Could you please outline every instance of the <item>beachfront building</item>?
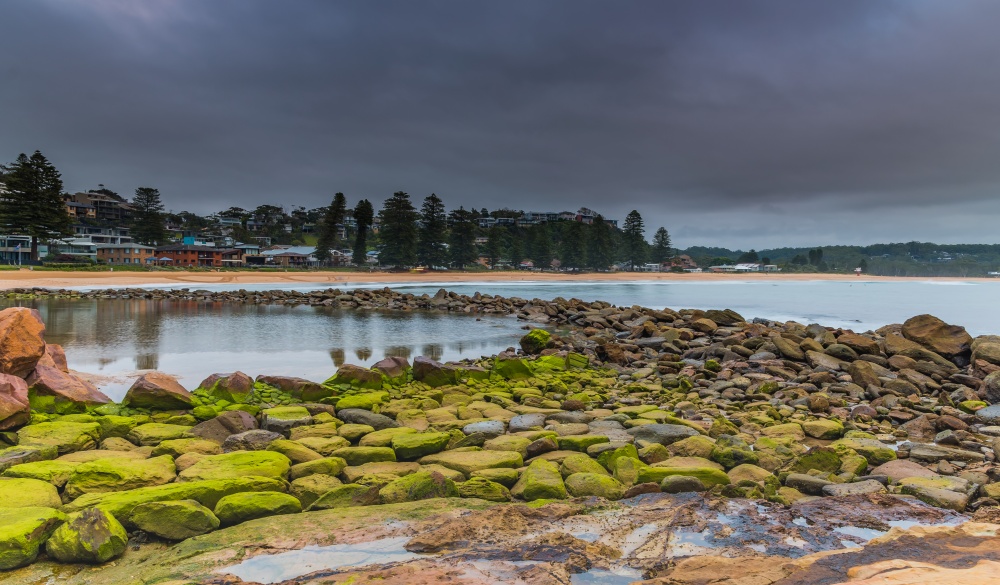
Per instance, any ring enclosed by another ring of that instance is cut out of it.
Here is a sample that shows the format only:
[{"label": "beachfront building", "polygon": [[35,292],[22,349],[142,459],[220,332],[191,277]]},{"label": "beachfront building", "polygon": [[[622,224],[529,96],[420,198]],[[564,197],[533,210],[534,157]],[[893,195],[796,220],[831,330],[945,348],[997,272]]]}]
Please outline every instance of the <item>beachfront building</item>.
[{"label": "beachfront building", "polygon": [[11,265],[21,265],[31,260],[31,237],[24,235],[4,235],[0,234],[0,263]]},{"label": "beachfront building", "polygon": [[242,263],[242,252],[236,250],[216,247],[178,244],[155,248],[155,256],[159,264],[182,267],[221,267],[229,265]]},{"label": "beachfront building", "polygon": [[[318,261],[315,257],[315,247],[301,246],[287,246],[281,245],[259,253],[264,259],[264,264],[285,267],[305,267],[317,265]],[[338,251],[331,251],[332,256]]]},{"label": "beachfront building", "polygon": [[150,259],[155,256],[155,247],[129,243],[130,244],[99,244],[96,248],[96,257],[98,261],[110,265],[143,265],[148,263]]}]

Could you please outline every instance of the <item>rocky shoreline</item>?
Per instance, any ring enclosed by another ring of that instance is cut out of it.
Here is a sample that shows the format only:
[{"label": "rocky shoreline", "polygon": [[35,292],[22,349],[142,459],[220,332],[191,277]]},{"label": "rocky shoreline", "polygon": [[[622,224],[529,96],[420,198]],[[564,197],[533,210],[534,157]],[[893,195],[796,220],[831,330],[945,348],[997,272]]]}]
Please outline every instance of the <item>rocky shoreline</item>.
[{"label": "rocky shoreline", "polygon": [[[513,315],[527,321],[558,326],[558,334],[536,328],[522,338],[519,350],[459,363],[389,358],[369,369],[345,364],[326,382],[238,373],[214,374],[190,391],[165,374],[150,373],[137,380],[120,405],[68,370],[62,349],[46,342],[39,314],[25,308],[0,311],[0,461],[0,567],[25,582],[94,562],[133,567],[158,557],[157,570],[130,582],[242,582],[231,573],[209,577],[210,572],[241,562],[242,556],[206,555],[198,568],[179,569],[167,560],[174,548],[212,543],[227,551],[254,526],[312,526],[308,517],[336,515],[346,525],[356,509],[378,518],[394,509],[415,514],[401,529],[369,526],[372,537],[406,535],[407,560],[376,564],[378,570],[411,565],[430,577],[448,565],[447,557],[465,549],[464,563],[499,543],[460,520],[482,508],[518,518],[511,526],[552,524],[553,537],[526,550],[545,550],[529,560],[515,554],[537,530],[526,529],[504,541],[512,560],[531,563],[505,569],[504,582],[568,583],[570,573],[622,570],[626,576],[693,584],[709,565],[724,573],[719,549],[739,557],[795,559],[849,546],[823,534],[841,529],[853,546],[873,546],[849,535],[858,526],[895,539],[906,537],[892,522],[962,525],[938,529],[940,538],[996,533],[1000,506],[1000,337],[971,335],[926,314],[864,334],[812,324],[746,321],[733,311],[670,311],[559,299],[547,301],[441,292],[433,296],[378,290],[295,292],[227,292],[127,289],[86,292],[15,289],[8,298],[104,298],[319,305],[361,309],[440,310]],[[754,549],[727,539],[735,528],[715,518],[740,502],[756,502],[756,513],[782,518]],[[593,523],[610,514],[641,535],[582,538],[568,525]],[[333,583],[371,571],[339,566],[313,582]],[[332,539],[314,528],[301,528],[297,547]],[[673,544],[652,555],[641,553],[662,531]],[[453,522],[443,545],[422,535]],[[673,546],[700,525],[695,548]],[[491,582],[472,573],[449,582]],[[108,582],[121,582],[122,573],[108,570]],[[982,558],[1000,562],[992,548]]]}]

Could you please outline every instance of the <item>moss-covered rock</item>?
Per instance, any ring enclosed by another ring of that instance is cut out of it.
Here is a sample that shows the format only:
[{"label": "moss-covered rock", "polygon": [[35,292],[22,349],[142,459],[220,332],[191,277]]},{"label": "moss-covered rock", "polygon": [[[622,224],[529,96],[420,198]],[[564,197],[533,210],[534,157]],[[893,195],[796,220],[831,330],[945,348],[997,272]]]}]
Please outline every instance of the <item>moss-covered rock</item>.
[{"label": "moss-covered rock", "polygon": [[597,461],[586,455],[580,454],[574,454],[568,456],[562,460],[559,468],[561,474],[564,478],[577,473],[595,473],[605,475],[610,477],[611,474]]},{"label": "moss-covered rock", "polygon": [[95,448],[101,437],[101,426],[97,423],[85,423],[56,421],[28,425],[20,429],[17,433],[19,446],[48,446],[55,447],[60,455],[67,453]]},{"label": "moss-covered rock", "polygon": [[817,419],[819,420],[803,421],[801,424],[804,433],[810,437],[830,440],[840,438],[844,433],[844,427],[840,422],[828,419]]},{"label": "moss-covered rock", "polygon": [[414,434],[419,433],[415,429],[407,427],[390,427],[367,433],[358,440],[358,446],[375,447],[390,447],[394,438],[401,435]]},{"label": "moss-covered rock", "polygon": [[631,486],[639,482],[640,471],[649,466],[637,458],[624,456],[617,458],[614,462],[614,467],[612,471],[612,476],[625,486]]},{"label": "moss-covered rock", "polygon": [[37,479],[23,478],[0,478],[0,508],[41,507],[59,508],[62,504],[58,491],[54,485],[48,482]]},{"label": "moss-covered rock", "polygon": [[48,460],[25,463],[12,466],[2,473],[2,477],[35,479],[50,483],[58,488],[63,487],[78,464],[77,463],[57,460]]},{"label": "moss-covered rock", "polygon": [[328,437],[305,436],[294,441],[318,453],[323,456],[329,456],[338,449],[350,446],[350,442],[342,437],[336,436]]},{"label": "moss-covered rock", "polygon": [[527,446],[533,441],[526,437],[511,435],[501,435],[487,440],[483,445],[483,450],[502,451],[511,451],[520,453],[523,457],[527,457]]},{"label": "moss-covered rock", "polygon": [[183,438],[162,441],[152,449],[151,455],[155,457],[163,455],[169,455],[176,458],[188,453],[199,453],[207,455],[213,455],[222,453],[221,447],[218,443],[206,439],[196,438]]},{"label": "moss-covered rock", "polygon": [[520,475],[517,469],[507,468],[488,468],[474,471],[469,474],[471,479],[480,478],[495,482],[500,484],[507,488],[512,487],[517,481]]},{"label": "moss-covered rock", "polygon": [[63,513],[50,507],[22,507],[20,508],[0,508],[0,570],[9,570],[32,563],[36,558],[40,548],[50,536],[68,517]]},{"label": "moss-covered rock", "polygon": [[381,462],[385,461],[392,462],[396,461],[396,455],[392,448],[388,447],[349,447],[339,449],[333,452],[333,456],[344,459],[348,465],[355,466],[373,462]]},{"label": "moss-covered rock", "polygon": [[532,330],[520,339],[519,344],[522,350],[528,354],[537,354],[548,347],[551,341],[551,335],[547,330],[537,328]]},{"label": "moss-covered rock", "polygon": [[131,523],[141,530],[167,540],[182,540],[208,533],[220,527],[220,521],[210,509],[193,500],[180,500],[178,501],[152,502],[136,506],[131,515]]},{"label": "moss-covered rock", "polygon": [[596,496],[611,500],[617,500],[622,498],[626,488],[619,482],[606,473],[575,473],[565,478],[565,486],[570,495],[577,497]]},{"label": "moss-covered rock", "polygon": [[338,400],[335,407],[337,411],[348,409],[360,409],[377,412],[386,397],[386,393],[378,392],[380,393],[372,393],[348,396],[344,396]]},{"label": "moss-covered rock", "polygon": [[375,432],[375,428],[369,425],[349,423],[340,426],[337,430],[339,436],[346,439],[352,443],[356,443],[365,436],[374,432]]},{"label": "moss-covered rock", "polygon": [[500,483],[490,480],[484,477],[472,477],[469,480],[456,484],[460,496],[464,498],[476,498],[494,502],[507,502],[511,501],[511,495],[509,489]]},{"label": "moss-covered rock", "polygon": [[730,479],[725,472],[718,469],[706,467],[665,467],[649,466],[639,470],[637,483],[642,483],[651,482],[660,483],[666,477],[674,475],[683,475],[698,478],[705,486],[710,487],[716,485],[726,485],[730,483]]},{"label": "moss-covered rock", "polygon": [[186,500],[194,500],[212,510],[220,498],[235,493],[271,491],[282,491],[287,488],[284,481],[260,477],[241,477],[243,478],[195,481],[184,483],[173,483],[119,492],[97,493],[84,495],[62,507],[65,512],[72,512],[96,506],[111,512],[121,523],[129,525],[131,512],[139,505],[150,502]]},{"label": "moss-covered rock", "polygon": [[223,400],[229,403],[243,404],[251,400],[254,394],[254,380],[242,372],[236,372],[231,374],[213,374],[201,382],[195,393],[211,397],[214,401]]},{"label": "moss-covered rock", "polygon": [[525,469],[517,483],[511,489],[512,496],[527,501],[532,501],[540,499],[565,499],[567,495],[567,490],[557,466],[549,461],[536,459]]},{"label": "moss-covered rock", "polygon": [[304,508],[307,508],[324,494],[333,489],[343,485],[341,481],[335,477],[329,475],[317,474],[296,478],[290,483],[289,493],[297,498],[301,503]]},{"label": "moss-covered rock", "polygon": [[729,447],[724,447],[716,446],[710,455],[710,459],[728,469],[744,464],[756,464],[759,460],[757,455],[752,450]]},{"label": "moss-covered rock", "polygon": [[493,468],[520,468],[523,464],[523,460],[520,454],[515,452],[493,451],[458,451],[452,450],[425,456],[419,460],[421,464],[437,464],[463,473],[468,477],[475,471]]},{"label": "moss-covered rock", "polygon": [[583,435],[569,435],[556,437],[556,440],[560,450],[576,451],[586,453],[589,446],[610,442],[608,437],[603,435],[581,434]]},{"label": "moss-covered rock", "polygon": [[396,454],[397,459],[404,460],[412,460],[444,450],[451,438],[450,433],[438,432],[403,434],[395,436],[391,439],[391,445]]},{"label": "moss-covered rock", "polygon": [[272,408],[264,409],[261,414],[261,428],[272,431],[282,433],[289,433],[292,428],[311,425],[313,421],[313,417],[305,407],[299,406],[282,406]]},{"label": "moss-covered rock", "polygon": [[441,497],[458,497],[459,493],[456,487],[455,482],[436,472],[420,471],[397,479],[382,487],[379,493],[382,502],[389,504],[406,502]]},{"label": "moss-covered rock", "polygon": [[269,443],[266,450],[275,452],[284,455],[294,464],[298,464],[321,459],[324,456],[298,441],[287,440],[283,439],[278,439]]},{"label": "moss-covered rock", "polygon": [[147,459],[101,459],[79,464],[74,470],[66,484],[64,492],[67,497],[72,499],[88,493],[114,492],[165,484],[175,480],[176,470],[173,458],[169,454]]},{"label": "moss-covered rock", "polygon": [[254,493],[239,493],[226,496],[220,499],[214,508],[214,513],[224,526],[230,526],[258,518],[284,514],[297,513],[301,511],[301,504],[294,496],[280,492],[256,492]]},{"label": "moss-covered rock", "polygon": [[138,425],[129,432],[127,438],[131,441],[142,446],[155,446],[166,440],[178,439],[190,436],[189,434],[191,427],[183,425],[179,425],[162,423],[148,423],[146,424]]},{"label": "moss-covered rock", "polygon": [[496,376],[506,380],[523,380],[532,377],[532,371],[528,364],[528,361],[520,358],[496,358],[494,362],[492,373]]},{"label": "moss-covered rock", "polygon": [[360,484],[344,484],[325,493],[310,506],[308,510],[325,510],[329,509],[371,505],[380,503],[379,488]]},{"label": "moss-covered rock", "polygon": [[877,439],[857,438],[846,438],[834,442],[829,446],[840,452],[847,454],[854,452],[861,455],[868,461],[871,466],[875,467],[896,459],[897,455],[895,451]]},{"label": "moss-covered rock", "polygon": [[128,538],[125,529],[113,515],[99,508],[90,508],[72,515],[54,531],[46,543],[46,554],[60,562],[100,564],[114,559],[124,553]]},{"label": "moss-covered rock", "polygon": [[178,474],[177,482],[183,482],[237,478],[252,476],[281,480],[286,479],[290,466],[290,460],[285,456],[279,453],[268,451],[237,451],[229,453],[206,456],[193,465],[185,469]]},{"label": "moss-covered rock", "polygon": [[380,390],[383,384],[383,377],[381,372],[371,370],[350,364],[345,364],[339,367],[335,375],[324,382],[323,385],[330,387],[343,385],[361,389]]},{"label": "moss-covered rock", "polygon": [[294,465],[289,469],[289,478],[293,480],[311,475],[319,474],[333,476],[339,475],[347,466],[346,461],[339,457],[328,457]]}]

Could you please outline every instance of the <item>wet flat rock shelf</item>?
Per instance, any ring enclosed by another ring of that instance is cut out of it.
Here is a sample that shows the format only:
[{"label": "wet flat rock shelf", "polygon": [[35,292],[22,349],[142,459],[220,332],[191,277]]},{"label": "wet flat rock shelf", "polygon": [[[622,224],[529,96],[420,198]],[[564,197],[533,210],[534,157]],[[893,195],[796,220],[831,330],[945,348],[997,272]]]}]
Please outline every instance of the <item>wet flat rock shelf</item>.
[{"label": "wet flat rock shelf", "polygon": [[[387,358],[369,369],[345,364],[326,381],[220,372],[187,389],[166,373],[146,372],[117,404],[69,369],[62,348],[46,342],[39,313],[19,307],[0,311],[0,568],[23,582],[46,578],[85,579],[81,568],[117,561],[85,576],[89,583],[240,582],[234,574],[217,573],[281,535],[281,549],[296,550],[319,544],[336,547],[406,536],[405,551],[384,564],[415,563],[409,571],[383,573],[383,582],[403,582],[419,569],[429,582],[568,582],[571,572],[697,583],[697,567],[675,562],[685,557],[772,556],[786,560],[837,548],[866,546],[853,525],[892,536],[902,523],[943,524],[966,535],[996,534],[1000,503],[1000,337],[970,337],[964,329],[927,315],[865,333],[795,323],[748,322],[732,311],[670,311],[567,300],[541,301],[441,293],[424,299],[383,290],[307,296],[306,302],[376,304],[381,308],[487,307],[537,322],[563,324],[558,335],[537,328],[524,335],[520,349],[461,363]],[[521,564],[472,570],[446,578],[447,553],[432,535],[460,518],[488,510],[482,528],[462,523],[446,535],[483,561],[503,557],[488,518],[504,518],[504,530],[521,530],[519,538],[541,538],[529,526],[614,519],[627,533],[616,546],[596,527],[591,538],[566,526],[517,550],[541,551]],[[775,529],[796,531],[725,555],[711,544],[735,530],[722,521],[728,501],[747,513],[782,518]],[[352,568],[328,568],[315,583],[335,583]],[[654,554],[640,552],[661,532],[667,539]],[[202,559],[178,565],[173,557]],[[845,531],[834,534],[839,514]]]}]

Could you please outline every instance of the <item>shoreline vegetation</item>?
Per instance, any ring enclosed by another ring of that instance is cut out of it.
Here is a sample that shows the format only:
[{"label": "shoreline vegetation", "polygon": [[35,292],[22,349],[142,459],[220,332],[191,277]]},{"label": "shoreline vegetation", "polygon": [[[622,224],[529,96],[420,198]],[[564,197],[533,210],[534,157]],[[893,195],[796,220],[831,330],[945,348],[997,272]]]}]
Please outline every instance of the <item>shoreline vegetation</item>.
[{"label": "shoreline vegetation", "polygon": [[[843,576],[871,563],[870,556],[849,557],[835,569],[821,564],[825,553],[851,545],[905,569],[915,553],[943,579],[976,578],[985,568],[954,569],[948,541],[1000,553],[1000,465],[1000,336],[971,336],[962,328],[926,314],[870,332],[744,318],[731,310],[662,310],[560,299],[547,301],[439,292],[432,297],[380,290],[258,293],[263,298],[356,307],[514,313],[526,323],[560,325],[557,333],[531,328],[516,350],[454,363],[389,357],[368,368],[345,364],[324,381],[236,372],[215,374],[187,389],[167,373],[146,372],[117,404],[68,368],[63,348],[45,342],[40,314],[24,307],[0,310],[0,566],[15,582],[39,582],[56,572],[66,584],[143,582],[256,579],[244,560],[268,567],[272,533],[292,552],[308,545],[366,546],[401,538],[396,559],[367,566],[327,565],[321,575],[404,583],[417,571],[425,582],[445,582],[456,566],[488,571],[477,583],[512,581],[566,583],[571,573],[609,571],[685,584],[740,567],[748,584],[778,569],[804,583],[814,574]],[[522,562],[500,577],[478,565],[488,548],[491,559]],[[167,291],[133,290],[121,294],[161,295]],[[722,546],[736,559],[715,556]],[[685,539],[704,544],[684,549]],[[916,524],[908,533],[892,527]]]},{"label": "shoreline vegetation", "polygon": [[264,272],[229,270],[217,272],[209,271],[148,271],[144,272],[84,271],[52,271],[23,269],[16,271],[0,271],[0,289],[29,287],[50,288],[104,286],[115,286],[229,284],[359,284],[382,283],[402,284],[484,282],[618,282],[641,281],[674,282],[702,282],[783,281],[898,282],[928,281],[939,282],[1000,282],[997,278],[971,277],[900,277],[819,273],[748,273],[744,274],[649,272],[590,272],[574,274],[563,273],[513,271],[491,271],[475,272],[447,271],[418,273],[382,271],[369,272],[349,271],[297,271],[293,270]]}]

